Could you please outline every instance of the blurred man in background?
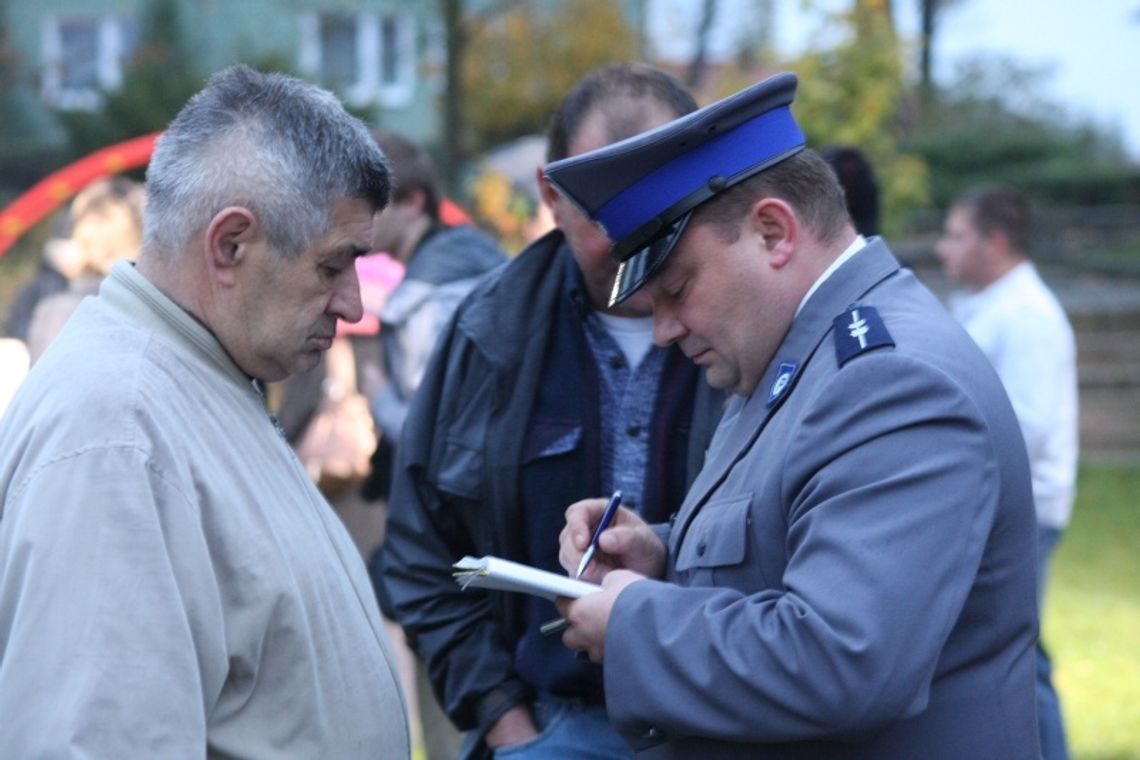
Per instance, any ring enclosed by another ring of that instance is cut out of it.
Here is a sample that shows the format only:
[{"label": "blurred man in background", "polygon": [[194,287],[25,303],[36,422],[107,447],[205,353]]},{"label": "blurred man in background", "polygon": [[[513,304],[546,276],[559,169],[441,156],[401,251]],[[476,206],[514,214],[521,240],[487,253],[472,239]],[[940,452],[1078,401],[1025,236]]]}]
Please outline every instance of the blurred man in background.
[{"label": "blurred man in background", "polygon": [[[1025,198],[1013,188],[991,185],[974,188],[951,205],[936,252],[949,279],[967,290],[952,297],[951,310],[993,364],[1011,400],[1024,436],[1029,457],[1037,519],[1038,607],[1042,608],[1052,555],[1070,519],[1075,497],[1078,453],[1078,391],[1074,332],[1059,302],[1041,278],[1030,257],[1031,209]],[[1037,693],[1042,749],[1045,760],[1060,760],[1068,756],[1059,699],[1052,683],[1050,658],[1039,640],[1037,647]]]},{"label": "blurred man in background", "polygon": [[50,244],[71,247],[72,273],[65,291],[47,296],[36,304],[28,329],[28,347],[31,361],[35,362],[58,333],[84,297],[96,294],[99,285],[117,261],[137,259],[141,245],[145,186],[124,177],[113,177],[96,181],[79,192],[68,207],[68,234],[66,238],[53,240]]}]

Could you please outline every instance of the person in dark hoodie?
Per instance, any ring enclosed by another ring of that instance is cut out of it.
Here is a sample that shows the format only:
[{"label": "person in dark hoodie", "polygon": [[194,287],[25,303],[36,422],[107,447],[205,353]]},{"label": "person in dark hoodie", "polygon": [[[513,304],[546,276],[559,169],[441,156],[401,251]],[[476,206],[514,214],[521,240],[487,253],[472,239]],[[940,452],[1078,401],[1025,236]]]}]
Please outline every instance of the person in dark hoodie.
[{"label": "person in dark hoodie", "polygon": [[390,441],[398,441],[408,409],[436,341],[461,300],[488,271],[505,262],[506,256],[494,240],[471,225],[445,227],[439,217],[441,195],[436,170],[428,152],[408,138],[393,132],[378,132],[373,136],[388,157],[396,182],[392,203],[377,218],[373,226],[374,244],[406,265],[405,276],[389,297],[380,316],[382,355],[387,380],[372,400],[372,410],[381,432]]}]

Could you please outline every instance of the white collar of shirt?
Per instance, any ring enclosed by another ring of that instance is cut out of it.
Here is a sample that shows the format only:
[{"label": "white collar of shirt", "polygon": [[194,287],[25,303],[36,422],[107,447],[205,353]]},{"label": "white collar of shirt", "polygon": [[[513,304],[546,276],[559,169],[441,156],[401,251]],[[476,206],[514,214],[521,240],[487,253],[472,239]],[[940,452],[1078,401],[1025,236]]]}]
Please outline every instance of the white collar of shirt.
[{"label": "white collar of shirt", "polygon": [[796,311],[797,316],[813,293],[842,265],[866,246],[867,240],[861,235],[857,235],[853,241],[825,270],[813,284],[801,300]]}]

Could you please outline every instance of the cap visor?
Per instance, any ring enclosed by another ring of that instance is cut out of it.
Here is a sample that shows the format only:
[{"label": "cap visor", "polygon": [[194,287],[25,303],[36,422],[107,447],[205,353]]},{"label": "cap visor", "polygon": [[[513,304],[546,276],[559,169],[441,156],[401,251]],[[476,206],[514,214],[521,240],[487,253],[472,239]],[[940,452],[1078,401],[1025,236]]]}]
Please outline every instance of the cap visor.
[{"label": "cap visor", "polygon": [[648,282],[662,267],[686,228],[692,215],[691,211],[680,218],[663,234],[633,254],[620,264],[611,294],[609,306],[615,306],[625,301]]}]

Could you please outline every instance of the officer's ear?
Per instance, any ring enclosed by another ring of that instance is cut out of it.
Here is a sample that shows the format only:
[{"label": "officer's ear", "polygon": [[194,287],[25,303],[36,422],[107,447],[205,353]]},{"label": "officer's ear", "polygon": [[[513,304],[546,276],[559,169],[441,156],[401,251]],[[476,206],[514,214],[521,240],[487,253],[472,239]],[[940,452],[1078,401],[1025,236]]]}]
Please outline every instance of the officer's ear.
[{"label": "officer's ear", "polygon": [[541,166],[535,168],[536,175],[536,179],[539,190],[540,197],[543,202],[549,209],[554,210],[554,205],[558,199],[558,192],[546,177]]},{"label": "officer's ear", "polygon": [[537,167],[536,174],[540,196],[545,206],[550,210],[555,226],[563,229],[574,220],[567,215],[580,213],[575,205],[560,193],[557,189],[545,176],[541,167]]},{"label": "officer's ear", "polygon": [[751,208],[748,219],[749,230],[762,244],[766,261],[769,266],[779,269],[786,265],[791,258],[800,235],[800,225],[794,211],[789,204],[779,198],[765,197],[756,201]]},{"label": "officer's ear", "polygon": [[206,230],[204,244],[207,269],[213,278],[222,284],[234,284],[237,269],[250,255],[251,246],[260,236],[259,226],[255,215],[247,208],[234,206],[222,209],[211,220]]}]

